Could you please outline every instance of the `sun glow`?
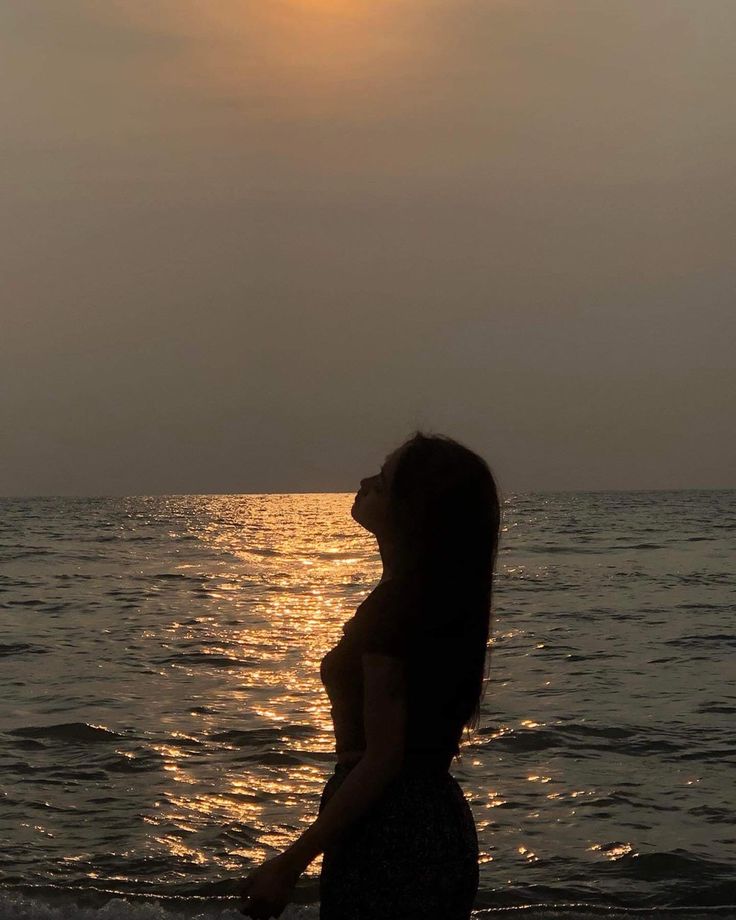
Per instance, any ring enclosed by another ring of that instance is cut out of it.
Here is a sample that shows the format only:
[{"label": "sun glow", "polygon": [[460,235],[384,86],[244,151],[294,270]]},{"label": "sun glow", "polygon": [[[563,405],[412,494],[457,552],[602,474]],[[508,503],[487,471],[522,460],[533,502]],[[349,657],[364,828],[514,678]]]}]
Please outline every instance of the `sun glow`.
[{"label": "sun glow", "polygon": [[381,0],[370,3],[353,0],[293,0],[248,6],[234,0],[206,3],[184,0],[164,0],[153,7],[143,5],[119,6],[107,14],[133,19],[136,25],[160,35],[163,21],[169,37],[180,40],[181,53],[171,58],[160,78],[187,91],[227,98],[247,106],[249,117],[261,113],[265,117],[346,113],[379,105],[384,109],[395,104],[397,79],[404,83],[424,73],[428,31],[427,20],[417,8]]}]

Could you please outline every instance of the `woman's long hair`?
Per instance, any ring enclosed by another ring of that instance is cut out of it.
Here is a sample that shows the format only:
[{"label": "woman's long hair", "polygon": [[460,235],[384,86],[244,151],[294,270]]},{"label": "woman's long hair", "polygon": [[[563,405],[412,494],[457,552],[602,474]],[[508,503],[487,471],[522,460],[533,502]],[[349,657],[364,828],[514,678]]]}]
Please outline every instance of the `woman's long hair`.
[{"label": "woman's long hair", "polygon": [[392,533],[397,545],[401,577],[430,602],[422,605],[427,617],[435,618],[437,626],[456,636],[462,633],[468,640],[463,646],[467,656],[462,663],[463,683],[461,703],[464,727],[471,731],[478,727],[481,703],[485,694],[490,666],[489,640],[492,633],[492,605],[495,567],[501,524],[501,508],[498,488],[488,464],[478,455],[452,438],[418,431],[402,445],[392,481],[389,499]]}]

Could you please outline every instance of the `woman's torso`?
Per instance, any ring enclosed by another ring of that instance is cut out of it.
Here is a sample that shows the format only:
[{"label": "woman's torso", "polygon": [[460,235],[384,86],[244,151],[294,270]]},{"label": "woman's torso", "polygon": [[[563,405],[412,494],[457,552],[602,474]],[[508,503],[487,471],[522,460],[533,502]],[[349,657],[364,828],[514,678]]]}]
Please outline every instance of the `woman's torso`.
[{"label": "woman's torso", "polygon": [[320,662],[320,675],[331,703],[337,763],[355,764],[364,754],[362,655],[369,645],[373,651],[377,643],[380,651],[382,635],[387,652],[401,657],[405,664],[407,680],[407,734],[405,740],[405,760],[407,764],[446,771],[457,752],[467,711],[467,669],[462,660],[464,650],[462,638],[451,627],[429,629],[430,615],[426,609],[409,609],[415,604],[392,582],[381,582],[357,608],[353,617],[344,624],[342,637]]}]

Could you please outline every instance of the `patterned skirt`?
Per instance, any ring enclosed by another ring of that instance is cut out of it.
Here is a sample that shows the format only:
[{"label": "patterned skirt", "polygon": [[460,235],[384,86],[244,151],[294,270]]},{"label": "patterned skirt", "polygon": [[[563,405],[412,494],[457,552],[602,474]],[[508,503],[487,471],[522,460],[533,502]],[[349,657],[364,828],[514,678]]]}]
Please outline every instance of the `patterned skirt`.
[{"label": "patterned skirt", "polygon": [[[472,812],[457,780],[449,773],[406,767],[387,787],[369,813],[355,821],[324,853],[320,878],[320,920],[468,920],[479,884],[478,840]],[[334,772],[325,785],[319,807],[320,812],[349,773],[351,766],[336,764]]]}]

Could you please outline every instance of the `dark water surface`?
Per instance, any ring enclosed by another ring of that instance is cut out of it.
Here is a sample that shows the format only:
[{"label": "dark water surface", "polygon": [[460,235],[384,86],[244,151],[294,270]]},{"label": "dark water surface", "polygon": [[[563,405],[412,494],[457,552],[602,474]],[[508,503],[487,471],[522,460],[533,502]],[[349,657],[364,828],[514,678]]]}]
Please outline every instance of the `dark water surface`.
[{"label": "dark water surface", "polygon": [[[282,850],[315,818],[319,797],[334,760],[328,700],[319,681],[319,659],[341,636],[341,626],[381,576],[375,542],[350,519],[351,494],[0,499],[0,917],[163,917],[174,913],[238,918],[233,884],[255,863]],[[492,670],[480,728],[452,768],[475,813],[482,853],[478,908],[540,918],[565,913],[564,905],[579,904],[574,916],[633,915],[642,907],[659,916],[736,916],[725,905],[736,904],[736,565],[736,491],[525,493],[507,497],[499,565]],[[296,902],[281,916],[317,918],[317,860],[300,880]]]}]

